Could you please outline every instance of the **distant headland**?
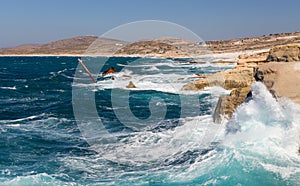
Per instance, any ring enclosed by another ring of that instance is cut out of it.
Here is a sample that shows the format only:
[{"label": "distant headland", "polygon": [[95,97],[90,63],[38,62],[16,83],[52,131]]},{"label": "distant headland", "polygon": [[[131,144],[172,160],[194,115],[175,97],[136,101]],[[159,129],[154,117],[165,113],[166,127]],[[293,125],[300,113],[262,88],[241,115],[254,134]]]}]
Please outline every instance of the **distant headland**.
[{"label": "distant headland", "polygon": [[[129,43],[125,41],[103,38],[99,38],[95,36],[80,36],[72,38],[60,40],[40,45],[24,45],[12,48],[0,48],[0,56],[81,56],[86,55],[86,52],[91,44],[95,41],[101,42],[102,47],[98,50],[96,55],[103,56],[130,56],[153,57],[167,57],[172,58],[197,56],[202,54],[203,43],[196,43],[176,38],[164,38],[152,40],[144,40],[133,43]],[[215,54],[229,53],[262,50],[269,50],[272,46],[293,43],[300,43],[300,32],[291,32],[293,33],[270,34],[270,35],[248,38],[240,38],[227,40],[211,41],[206,41],[205,44],[206,49]]]}]

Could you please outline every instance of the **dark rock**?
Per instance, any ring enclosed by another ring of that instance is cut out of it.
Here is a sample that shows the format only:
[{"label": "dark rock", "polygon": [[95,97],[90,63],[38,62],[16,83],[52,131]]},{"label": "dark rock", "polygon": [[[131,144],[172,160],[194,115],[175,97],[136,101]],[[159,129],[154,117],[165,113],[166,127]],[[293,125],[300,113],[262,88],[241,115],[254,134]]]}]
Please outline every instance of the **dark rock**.
[{"label": "dark rock", "polygon": [[255,69],[254,67],[254,75],[255,81],[261,81],[261,83],[264,79],[264,76],[262,71],[258,70],[260,69],[256,67]]},{"label": "dark rock", "polygon": [[116,70],[112,67],[110,67],[110,68],[102,73],[102,76],[109,75],[107,74],[112,74],[116,73]]}]

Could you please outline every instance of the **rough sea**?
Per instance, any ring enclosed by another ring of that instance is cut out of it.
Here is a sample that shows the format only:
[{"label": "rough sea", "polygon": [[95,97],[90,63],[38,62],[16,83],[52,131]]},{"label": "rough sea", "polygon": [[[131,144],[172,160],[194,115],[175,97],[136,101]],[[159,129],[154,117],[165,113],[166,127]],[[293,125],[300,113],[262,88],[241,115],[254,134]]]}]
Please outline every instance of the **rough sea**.
[{"label": "rough sea", "polygon": [[[182,86],[191,81],[194,74],[207,74],[234,67],[234,65],[211,64],[209,59],[201,59],[204,63],[190,63],[183,59],[125,58],[82,58],[97,80],[97,84],[93,83],[78,62],[76,57],[0,57],[0,185],[23,185],[27,186],[52,185],[211,185],[250,185],[300,185],[300,156],[298,152],[300,140],[300,107],[283,98],[276,101],[261,83],[254,83],[252,87],[252,99],[238,107],[231,121],[224,120],[221,124],[214,124],[212,117],[219,96],[230,93],[218,86],[199,91],[181,91]],[[116,74],[103,77],[99,74],[111,66],[117,70]],[[131,80],[137,88],[125,88]]]}]

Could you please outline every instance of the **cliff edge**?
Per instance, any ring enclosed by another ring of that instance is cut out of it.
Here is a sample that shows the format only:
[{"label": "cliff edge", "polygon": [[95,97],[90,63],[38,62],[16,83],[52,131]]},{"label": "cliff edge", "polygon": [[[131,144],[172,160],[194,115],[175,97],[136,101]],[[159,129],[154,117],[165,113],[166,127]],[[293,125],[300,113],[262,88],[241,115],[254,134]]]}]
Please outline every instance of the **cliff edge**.
[{"label": "cliff edge", "polygon": [[265,52],[246,56],[244,55],[239,55],[237,65],[234,69],[221,71],[214,74],[204,75],[202,79],[188,84],[183,87],[184,90],[202,90],[206,87],[213,86],[220,86],[231,91],[230,95],[220,97],[213,116],[214,122],[221,123],[222,119],[225,118],[230,119],[233,113],[239,105],[245,101],[247,97],[251,97],[251,84],[256,81],[262,81],[275,98],[286,97],[288,98],[296,103],[300,104],[300,49],[300,45],[296,43],[296,44],[281,45],[271,48],[269,52]]}]

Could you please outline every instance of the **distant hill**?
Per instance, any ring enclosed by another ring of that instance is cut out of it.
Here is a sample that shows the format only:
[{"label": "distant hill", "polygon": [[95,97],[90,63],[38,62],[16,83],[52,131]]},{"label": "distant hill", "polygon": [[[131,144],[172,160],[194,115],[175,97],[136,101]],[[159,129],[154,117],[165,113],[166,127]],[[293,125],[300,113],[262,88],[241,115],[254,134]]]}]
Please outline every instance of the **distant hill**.
[{"label": "distant hill", "polygon": [[256,37],[239,38],[235,39],[216,41],[207,41],[206,43],[211,49],[214,53],[234,52],[239,51],[256,50],[265,49],[269,49],[276,45],[281,45],[293,43],[300,43],[300,32],[293,32],[291,33],[287,33],[273,34]]},{"label": "distant hill", "polygon": [[140,41],[133,43],[127,45],[116,52],[117,53],[114,54],[123,56],[124,55],[131,55],[148,56],[152,56],[155,54],[156,57],[184,57],[188,56],[188,52],[185,52],[175,45],[170,44],[156,40],[147,40],[145,41]]},{"label": "distant hill", "polygon": [[78,37],[67,39],[56,41],[41,45],[29,46],[20,46],[13,48],[4,48],[0,49],[0,54],[5,55],[28,55],[33,54],[31,55],[37,54],[41,55],[46,54],[57,55],[68,54],[72,55],[72,54],[76,55],[77,54],[83,54],[90,45],[91,44],[98,38],[94,36],[81,36],[79,37]]},{"label": "distant hill", "polygon": [[215,53],[237,52],[251,50],[268,49],[275,45],[279,45],[293,43],[300,43],[300,32],[294,32],[292,33],[272,34],[264,36],[249,38],[241,38],[217,41],[208,41],[204,43],[196,43],[176,38],[163,38],[152,40],[144,40],[133,43],[118,40],[103,38],[99,38],[95,36],[82,36],[56,41],[41,45],[30,45],[20,46],[13,48],[0,48],[0,55],[75,55],[106,55],[129,56],[127,55],[136,56],[145,56],[168,57],[191,57],[211,51]]}]

